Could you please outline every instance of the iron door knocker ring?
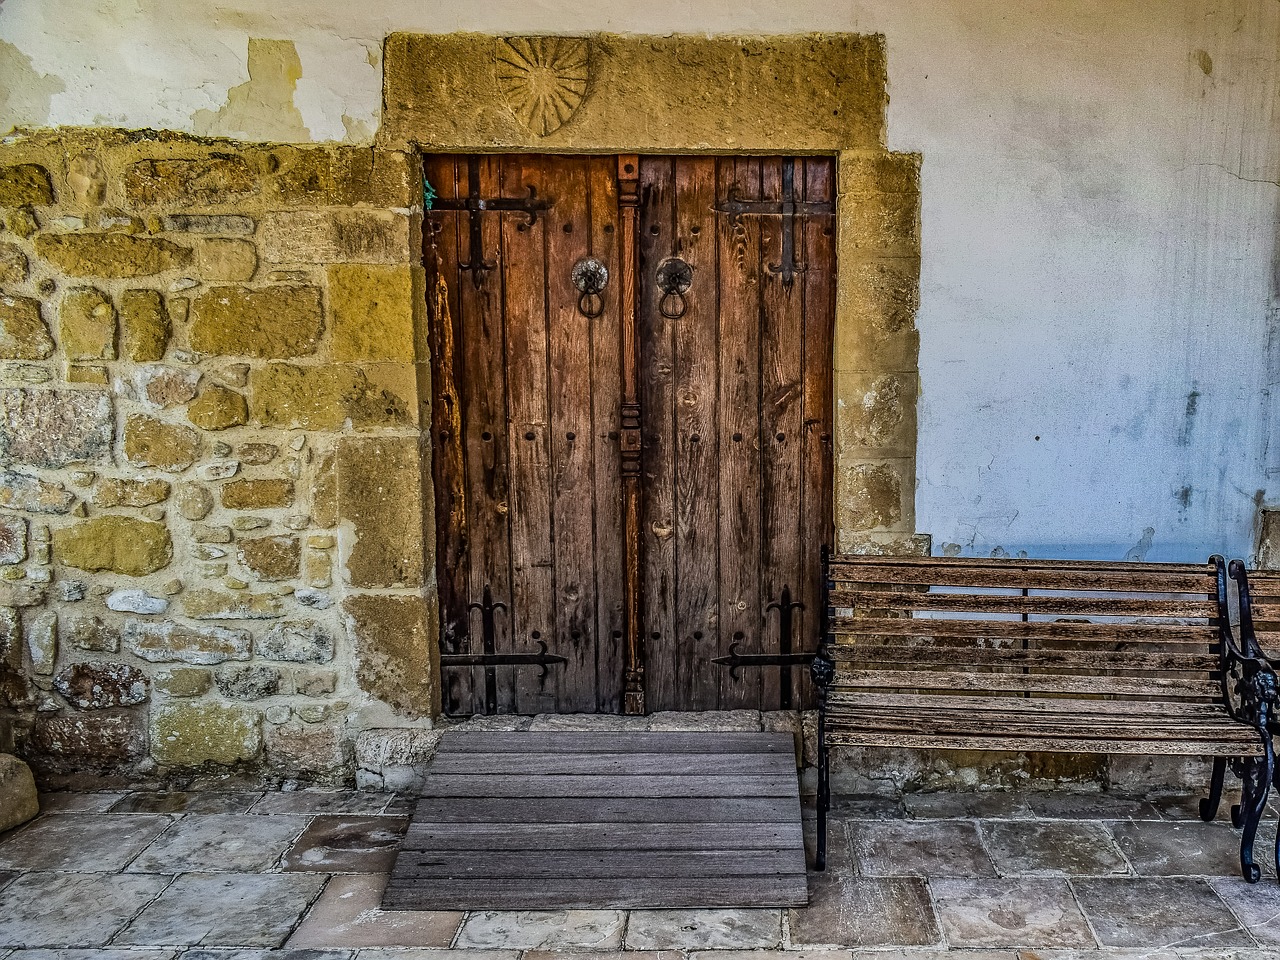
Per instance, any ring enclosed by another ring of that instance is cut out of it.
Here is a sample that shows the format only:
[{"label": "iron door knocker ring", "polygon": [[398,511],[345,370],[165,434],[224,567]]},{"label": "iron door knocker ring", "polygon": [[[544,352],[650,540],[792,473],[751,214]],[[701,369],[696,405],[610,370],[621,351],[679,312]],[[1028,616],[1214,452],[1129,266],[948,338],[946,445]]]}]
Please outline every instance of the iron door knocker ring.
[{"label": "iron door knocker ring", "polygon": [[687,308],[685,293],[691,288],[693,270],[690,264],[680,258],[673,257],[662,261],[658,268],[656,278],[657,284],[663,295],[658,303],[659,311],[666,319],[677,319],[683,316]]},{"label": "iron door knocker ring", "polygon": [[609,280],[609,270],[603,262],[593,257],[585,257],[577,261],[571,272],[571,280],[574,286],[580,293],[577,308],[581,314],[589,318],[597,318],[603,311],[605,306],[602,294]]}]

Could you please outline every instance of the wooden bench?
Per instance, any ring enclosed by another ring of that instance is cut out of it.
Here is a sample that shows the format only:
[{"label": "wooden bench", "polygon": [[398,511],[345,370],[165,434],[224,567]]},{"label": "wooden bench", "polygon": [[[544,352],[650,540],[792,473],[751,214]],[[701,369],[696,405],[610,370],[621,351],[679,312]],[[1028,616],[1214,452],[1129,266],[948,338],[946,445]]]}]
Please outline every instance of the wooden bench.
[{"label": "wooden bench", "polygon": [[1209,796],[1199,804],[1202,818],[1214,819],[1228,765],[1242,780],[1242,802],[1234,817],[1243,828],[1240,858],[1243,877],[1255,883],[1260,873],[1252,858],[1253,842],[1275,769],[1267,716],[1276,699],[1275,673],[1260,656],[1243,654],[1232,633],[1227,612],[1227,569],[1220,556],[1205,565],[940,558],[837,556],[824,560],[826,597],[823,647],[812,666],[820,690],[818,868],[825,868],[826,814],[830,804],[829,747],[880,747],[966,750],[1202,756],[1215,758]]}]

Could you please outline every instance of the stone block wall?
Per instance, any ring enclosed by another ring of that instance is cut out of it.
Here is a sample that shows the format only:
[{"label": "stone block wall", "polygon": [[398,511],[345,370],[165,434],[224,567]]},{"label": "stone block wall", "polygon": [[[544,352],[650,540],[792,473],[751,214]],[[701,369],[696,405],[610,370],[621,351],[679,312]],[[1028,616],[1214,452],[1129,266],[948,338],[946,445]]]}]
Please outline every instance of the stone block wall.
[{"label": "stone block wall", "polygon": [[356,733],[378,724],[411,725],[434,712],[436,618],[431,580],[427,450],[418,429],[421,404],[429,403],[414,203],[420,188],[416,160],[407,153],[359,148],[241,145],[172,135],[91,130],[11,138],[0,145],[0,483],[0,737],[43,770],[159,771],[237,764],[322,780],[348,777]]}]

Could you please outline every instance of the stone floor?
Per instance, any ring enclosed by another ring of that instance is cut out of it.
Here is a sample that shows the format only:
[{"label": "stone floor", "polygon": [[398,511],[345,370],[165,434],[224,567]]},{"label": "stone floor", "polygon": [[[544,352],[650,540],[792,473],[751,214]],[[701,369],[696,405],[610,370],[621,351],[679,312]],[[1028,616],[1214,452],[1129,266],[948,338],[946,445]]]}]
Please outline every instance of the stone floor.
[{"label": "stone floor", "polygon": [[810,875],[810,906],[796,910],[485,912],[382,912],[378,900],[413,800],[391,794],[341,791],[258,792],[245,790],[180,793],[102,791],[45,793],[39,818],[0,837],[0,960],[174,960],[552,960],[562,951],[582,960],[625,952],[629,960],[728,960],[727,951],[752,951],[753,960],[1080,960],[1118,957],[1272,960],[1280,956],[1280,888],[1270,862],[1276,809],[1258,847],[1267,877],[1254,887],[1237,878],[1237,833],[1223,820],[1207,825],[1197,821],[1192,797],[1054,793],[915,794],[902,801],[847,797],[833,813],[829,871]]}]

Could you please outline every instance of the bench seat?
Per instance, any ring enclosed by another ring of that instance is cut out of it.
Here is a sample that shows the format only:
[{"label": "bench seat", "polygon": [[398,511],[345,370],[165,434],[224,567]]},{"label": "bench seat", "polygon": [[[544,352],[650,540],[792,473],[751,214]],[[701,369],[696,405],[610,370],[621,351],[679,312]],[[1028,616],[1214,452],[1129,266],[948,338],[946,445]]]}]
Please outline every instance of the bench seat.
[{"label": "bench seat", "polygon": [[830,801],[826,746],[1193,756],[1215,757],[1210,803],[1215,811],[1228,762],[1244,782],[1242,868],[1247,879],[1257,880],[1251,845],[1274,769],[1269,731],[1259,724],[1254,687],[1274,689],[1274,673],[1258,658],[1241,655],[1232,635],[1227,614],[1225,564],[1218,557],[1203,565],[946,558],[835,557],[826,559],[826,642],[813,671],[823,690],[820,723],[820,808]]}]

